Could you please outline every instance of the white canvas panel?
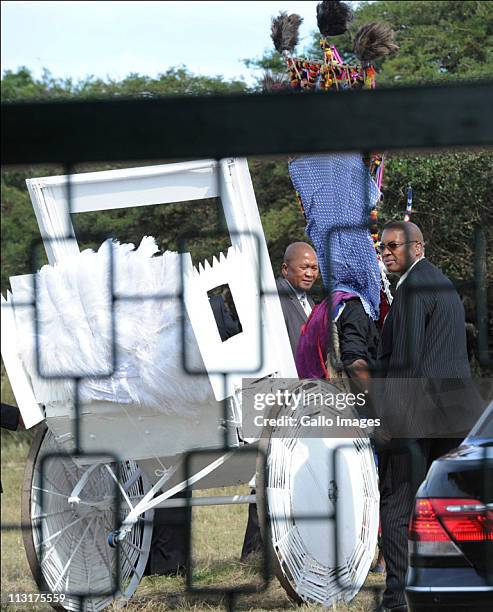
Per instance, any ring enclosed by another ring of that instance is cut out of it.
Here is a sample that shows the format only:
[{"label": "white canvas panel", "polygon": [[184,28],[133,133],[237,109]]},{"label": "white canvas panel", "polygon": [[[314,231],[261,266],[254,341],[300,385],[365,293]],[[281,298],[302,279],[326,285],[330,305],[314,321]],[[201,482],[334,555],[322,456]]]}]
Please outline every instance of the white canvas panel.
[{"label": "white canvas panel", "polygon": [[[205,405],[193,416],[188,415],[184,416],[160,413],[154,409],[149,409],[136,405],[127,405],[96,401],[80,405],[80,443],[86,452],[111,453],[121,460],[132,459],[138,460],[142,459],[178,455],[188,450],[217,447],[223,444],[224,433],[219,424],[223,415],[223,405],[212,400],[209,404]],[[58,437],[61,448],[67,452],[72,452],[74,447],[75,414],[73,404],[61,402],[46,405],[47,425]],[[233,442],[232,435],[229,440]]]},{"label": "white canvas panel", "polygon": [[41,408],[36,401],[29,378],[17,353],[18,342],[13,310],[11,303],[1,296],[1,325],[2,329],[1,340],[1,352],[7,374],[9,380],[26,428],[27,430],[40,422],[44,420],[45,416]]},{"label": "white canvas panel", "polygon": [[[213,160],[205,160],[200,162],[190,162],[88,173],[75,174],[70,177],[71,197],[71,207],[70,212],[75,213],[185,201],[216,197],[218,192],[215,170],[217,163]],[[68,199],[68,176],[57,176],[40,179],[29,179],[30,185],[37,185],[52,197],[59,203]]]},{"label": "white canvas panel", "polygon": [[[249,375],[264,376],[274,373],[278,366],[261,351],[262,341],[265,347],[266,337],[260,311],[260,291],[258,277],[247,256],[232,246],[225,257],[221,252],[219,259],[214,258],[211,266],[208,261],[186,274],[184,281],[184,292],[186,308],[199,346],[206,370],[209,374],[215,397],[218,401],[234,394],[234,385],[241,385],[241,378]],[[209,302],[207,292],[214,288],[225,284],[229,286],[242,327],[242,332],[222,342],[215,321]],[[226,390],[224,386],[223,372],[229,374]]]}]

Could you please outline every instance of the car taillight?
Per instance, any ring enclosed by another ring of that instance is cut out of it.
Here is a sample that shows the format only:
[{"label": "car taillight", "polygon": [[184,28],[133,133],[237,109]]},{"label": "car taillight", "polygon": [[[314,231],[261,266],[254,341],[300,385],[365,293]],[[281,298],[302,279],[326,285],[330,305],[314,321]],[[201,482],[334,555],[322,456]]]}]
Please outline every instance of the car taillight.
[{"label": "car taillight", "polygon": [[486,505],[474,499],[442,498],[417,498],[414,510],[409,527],[409,552],[412,557],[456,557],[463,554],[456,543],[460,544],[464,542],[493,542],[493,512],[490,504]]},{"label": "car taillight", "polygon": [[409,548],[411,553],[422,555],[458,555],[462,553],[455,543],[493,541],[493,511],[490,504],[486,505],[477,500],[457,498],[418,498],[415,505],[415,509],[409,525]]},{"label": "car taillight", "polygon": [[432,504],[432,500],[417,498],[414,513],[411,519],[408,536],[409,540],[425,542],[430,542],[449,541],[450,537],[444,529],[438,518],[437,514]]},{"label": "car taillight", "polygon": [[480,542],[493,541],[493,508],[477,500],[469,499],[446,499],[434,498],[430,500],[434,509],[445,529],[456,542]]}]

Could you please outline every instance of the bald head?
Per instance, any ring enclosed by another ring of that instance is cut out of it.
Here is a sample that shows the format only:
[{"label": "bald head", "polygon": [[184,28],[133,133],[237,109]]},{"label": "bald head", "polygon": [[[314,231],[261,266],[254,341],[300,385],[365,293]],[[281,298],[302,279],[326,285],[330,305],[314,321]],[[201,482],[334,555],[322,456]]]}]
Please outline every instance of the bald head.
[{"label": "bald head", "polygon": [[286,249],[281,270],[282,276],[289,281],[292,286],[299,291],[308,291],[312,287],[318,276],[319,269],[317,257],[315,251],[309,244],[302,242],[296,242],[289,245]]},{"label": "bald head", "polygon": [[388,272],[394,273],[400,275],[406,272],[416,261],[424,256],[424,240],[423,235],[419,227],[415,224],[411,222],[397,221],[393,221],[386,224],[383,232],[380,247],[383,262]]},{"label": "bald head", "polygon": [[392,221],[387,223],[384,227],[384,231],[388,229],[394,229],[401,230],[406,236],[406,240],[416,240],[424,245],[424,240],[423,235],[420,229],[417,225],[412,222],[408,221]]},{"label": "bald head", "polygon": [[314,250],[308,243],[302,242],[294,242],[289,245],[286,249],[284,254],[283,263],[288,263],[295,258],[306,253],[311,253],[316,259],[316,254]]}]

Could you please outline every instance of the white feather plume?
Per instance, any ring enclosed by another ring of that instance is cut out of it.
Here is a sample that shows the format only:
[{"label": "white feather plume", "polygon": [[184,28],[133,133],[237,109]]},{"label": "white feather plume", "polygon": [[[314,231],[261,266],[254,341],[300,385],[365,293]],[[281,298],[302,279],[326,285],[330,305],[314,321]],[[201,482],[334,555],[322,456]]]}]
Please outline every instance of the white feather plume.
[{"label": "white feather plume", "polygon": [[[195,336],[178,297],[180,281],[179,254],[171,251],[157,257],[158,248],[153,237],[144,237],[137,250],[131,245],[106,240],[97,252],[87,250],[78,255],[69,257],[54,266],[45,266],[36,274],[36,289],[39,356],[41,368],[50,378],[39,377],[36,364],[36,336],[32,308],[15,307],[16,325],[21,339],[19,352],[32,380],[37,400],[41,403],[57,401],[73,401],[74,383],[67,375],[76,375],[84,379],[80,386],[81,402],[105,401],[149,407],[168,414],[192,415],[202,405],[214,401],[208,376],[191,376],[184,371],[182,364],[182,320],[185,326],[185,341],[189,364],[195,369],[204,370]],[[14,305],[30,299],[32,291],[28,283],[14,291]],[[113,348],[115,352],[116,366],[112,376],[98,377],[94,373],[103,374],[111,371]],[[110,273],[112,260],[113,281]],[[112,328],[115,333],[112,345]]]}]

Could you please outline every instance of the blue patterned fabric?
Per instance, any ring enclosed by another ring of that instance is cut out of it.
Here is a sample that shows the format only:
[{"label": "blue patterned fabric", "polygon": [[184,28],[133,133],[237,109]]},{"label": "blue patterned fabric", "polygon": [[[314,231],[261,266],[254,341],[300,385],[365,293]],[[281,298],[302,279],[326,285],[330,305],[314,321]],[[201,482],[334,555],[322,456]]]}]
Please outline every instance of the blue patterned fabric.
[{"label": "blue patterned fabric", "polygon": [[289,162],[289,171],[293,185],[301,198],[307,222],[306,233],[317,251],[322,278],[327,290],[351,292],[359,296],[368,315],[375,320],[379,318],[380,288],[380,275],[376,253],[368,227],[370,210],[377,204],[380,193],[360,155],[352,154],[329,154],[298,157]]}]

